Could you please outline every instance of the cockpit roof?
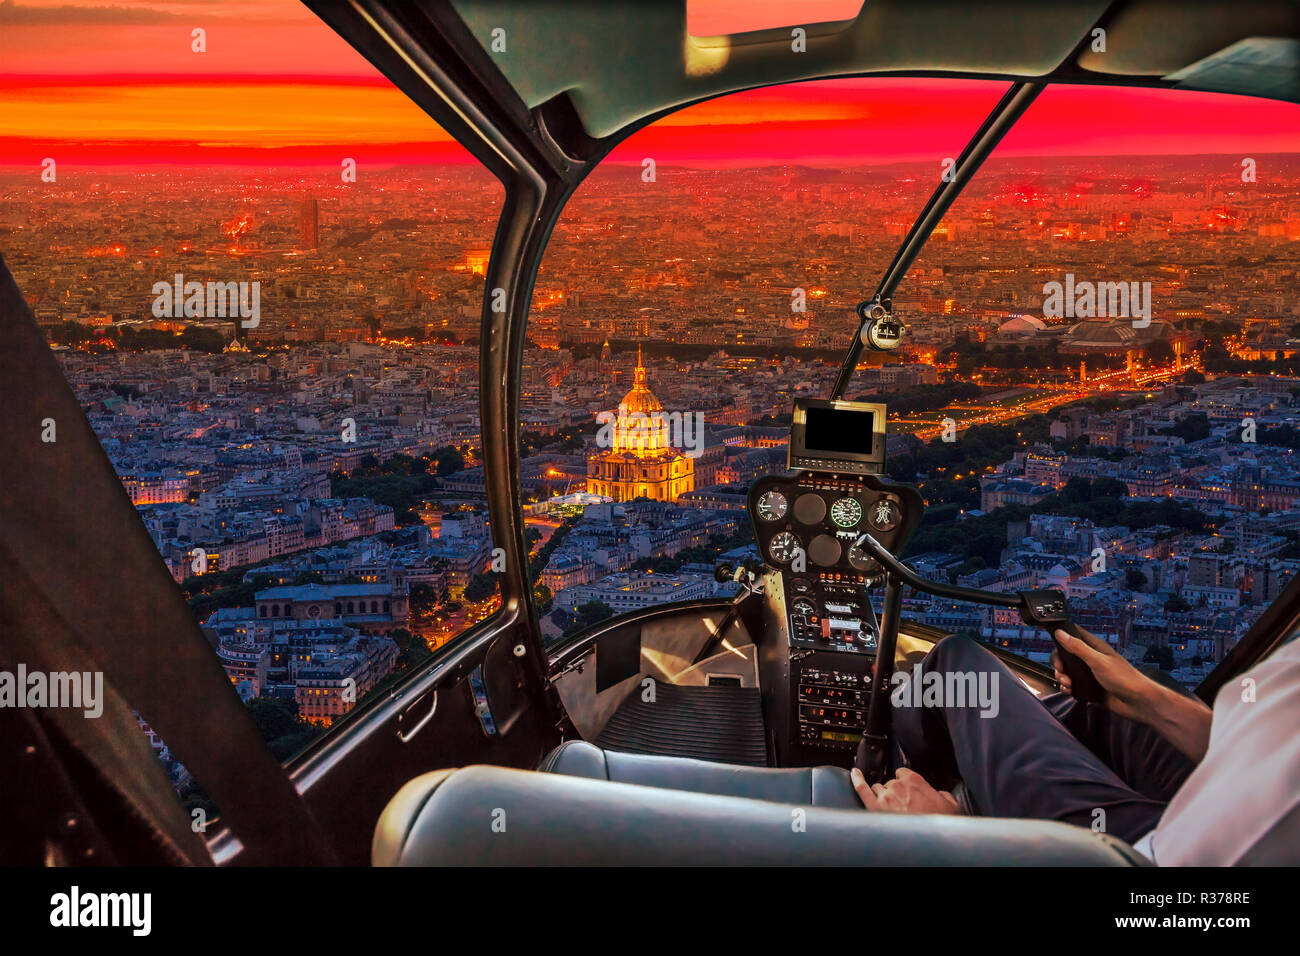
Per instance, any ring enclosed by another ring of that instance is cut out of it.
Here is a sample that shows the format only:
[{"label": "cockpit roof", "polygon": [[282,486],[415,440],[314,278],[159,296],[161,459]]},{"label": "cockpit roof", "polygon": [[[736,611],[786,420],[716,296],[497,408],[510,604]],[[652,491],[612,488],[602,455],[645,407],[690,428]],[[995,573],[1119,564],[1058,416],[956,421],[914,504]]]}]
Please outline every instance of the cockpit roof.
[{"label": "cockpit roof", "polygon": [[916,74],[1169,87],[1300,101],[1300,8],[1281,0],[1244,6],[1231,0],[1188,3],[1183,0],[1001,0],[988,4],[956,0],[867,0],[855,19],[804,25],[806,52],[796,52],[790,27],[705,38],[688,33],[686,0],[650,3],[634,0],[575,3],[570,0],[452,0],[452,6],[529,110],[566,94],[590,138],[612,136],[643,120],[705,98],[759,86],[842,76]]}]

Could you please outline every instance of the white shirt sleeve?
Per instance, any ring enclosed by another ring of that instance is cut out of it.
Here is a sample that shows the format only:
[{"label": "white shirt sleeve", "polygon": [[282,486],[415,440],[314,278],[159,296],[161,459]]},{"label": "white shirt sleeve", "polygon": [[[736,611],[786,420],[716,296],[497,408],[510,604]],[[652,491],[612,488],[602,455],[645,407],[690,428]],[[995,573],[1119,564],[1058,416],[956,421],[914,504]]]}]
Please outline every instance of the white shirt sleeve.
[{"label": "white shirt sleeve", "polygon": [[1154,862],[1154,857],[1153,840],[1156,832],[1154,829],[1149,831],[1133,845],[1134,849],[1146,857]]},{"label": "white shirt sleeve", "polygon": [[1225,685],[1216,697],[1207,754],[1171,800],[1156,829],[1140,840],[1137,848],[1163,866],[1294,865],[1300,862],[1300,641],[1291,640],[1244,674]]}]

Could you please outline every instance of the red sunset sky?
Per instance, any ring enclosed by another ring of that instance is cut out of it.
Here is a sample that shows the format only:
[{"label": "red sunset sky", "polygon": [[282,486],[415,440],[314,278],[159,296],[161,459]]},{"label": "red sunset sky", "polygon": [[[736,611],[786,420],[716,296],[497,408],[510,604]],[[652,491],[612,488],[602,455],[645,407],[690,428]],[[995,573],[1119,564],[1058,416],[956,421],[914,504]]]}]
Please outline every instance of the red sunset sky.
[{"label": "red sunset sky", "polygon": [[[470,161],[469,156],[347,44],[296,0],[157,0],[115,7],[91,0],[0,0],[0,165],[37,165],[48,155],[65,164],[334,165],[342,155],[377,164]],[[638,162],[648,154],[665,164],[866,163],[955,155],[1005,87],[1001,83],[893,78],[818,82],[743,93],[687,108],[637,135],[613,154],[613,161]],[[1225,153],[1247,155],[1300,151],[1300,105],[1198,93],[1063,87],[1046,91],[999,149],[1001,156]],[[710,0],[689,10],[690,31],[701,34],[789,24],[789,0]],[[797,8],[804,20],[852,16],[854,0],[803,0]],[[198,25],[207,30],[207,54],[191,53],[189,32]]]}]

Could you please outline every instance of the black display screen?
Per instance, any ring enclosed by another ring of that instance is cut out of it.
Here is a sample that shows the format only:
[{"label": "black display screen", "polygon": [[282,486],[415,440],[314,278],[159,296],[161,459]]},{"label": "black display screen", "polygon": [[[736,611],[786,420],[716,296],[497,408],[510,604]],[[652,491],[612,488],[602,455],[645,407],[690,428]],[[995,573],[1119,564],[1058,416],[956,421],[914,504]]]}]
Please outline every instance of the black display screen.
[{"label": "black display screen", "polygon": [[805,412],[804,446],[807,453],[828,452],[845,454],[870,455],[873,449],[875,414],[871,412],[830,408],[808,407]]}]

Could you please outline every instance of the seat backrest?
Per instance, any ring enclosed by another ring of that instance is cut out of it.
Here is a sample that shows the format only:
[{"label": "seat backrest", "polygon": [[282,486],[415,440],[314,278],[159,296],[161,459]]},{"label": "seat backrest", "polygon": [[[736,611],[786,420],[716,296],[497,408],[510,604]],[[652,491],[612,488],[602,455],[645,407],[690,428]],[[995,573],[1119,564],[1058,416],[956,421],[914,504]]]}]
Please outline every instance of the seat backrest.
[{"label": "seat backrest", "polygon": [[490,766],[476,766],[424,774],[405,785],[387,806],[378,823],[371,849],[374,865],[965,865],[1110,866],[1141,865],[1146,860],[1121,841],[1062,823],[949,816],[902,816],[855,810],[795,806],[759,800],[671,790]]},{"label": "seat backrest", "polygon": [[563,742],[542,761],[541,771],[629,784],[772,801],[790,805],[835,807],[862,810],[862,803],[853,787],[849,772],[841,768],[828,766],[779,768],[744,766],[687,758],[623,752],[603,749],[583,740],[571,739]]}]

